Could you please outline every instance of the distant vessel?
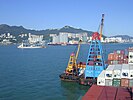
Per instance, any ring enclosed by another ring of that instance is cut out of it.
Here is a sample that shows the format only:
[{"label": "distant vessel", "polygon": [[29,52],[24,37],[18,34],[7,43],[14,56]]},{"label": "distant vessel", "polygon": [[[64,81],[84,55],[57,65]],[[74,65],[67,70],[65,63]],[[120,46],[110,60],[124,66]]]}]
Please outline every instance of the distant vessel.
[{"label": "distant vessel", "polygon": [[45,48],[47,47],[41,44],[31,44],[23,43],[19,45],[18,48]]},{"label": "distant vessel", "polygon": [[78,43],[72,43],[74,44],[70,43],[48,43],[48,45],[57,46],[61,46],[74,45],[78,45]]}]

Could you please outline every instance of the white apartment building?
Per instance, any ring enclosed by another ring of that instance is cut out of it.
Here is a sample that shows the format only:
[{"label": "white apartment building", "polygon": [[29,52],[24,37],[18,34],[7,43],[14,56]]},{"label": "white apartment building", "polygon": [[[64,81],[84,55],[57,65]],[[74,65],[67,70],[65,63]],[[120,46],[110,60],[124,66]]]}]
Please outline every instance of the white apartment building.
[{"label": "white apartment building", "polygon": [[56,35],[52,37],[52,43],[55,44],[60,42],[59,38],[60,37]]},{"label": "white apartment building", "polygon": [[43,40],[43,35],[31,35],[31,33],[29,33],[29,36],[28,41],[31,43],[42,42]]},{"label": "white apartment building", "polygon": [[59,35],[59,39],[60,43],[68,43],[68,34],[64,33],[65,32],[60,32]]}]

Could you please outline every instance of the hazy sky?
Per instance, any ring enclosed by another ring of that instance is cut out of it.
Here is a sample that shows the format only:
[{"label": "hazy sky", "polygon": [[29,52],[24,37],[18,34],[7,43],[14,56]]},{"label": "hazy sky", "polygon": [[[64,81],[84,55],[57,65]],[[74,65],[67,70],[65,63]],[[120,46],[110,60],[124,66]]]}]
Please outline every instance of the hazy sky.
[{"label": "hazy sky", "polygon": [[114,35],[117,34],[126,34],[132,36],[133,36],[133,0],[0,0],[0,24],[4,24],[15,25],[20,26],[21,25],[25,27],[26,28],[39,30],[51,28],[60,28],[66,25],[68,25],[72,26],[76,28],[81,28],[87,30],[93,31],[97,31],[101,20],[101,16],[103,12],[105,14],[104,29],[104,34],[108,36]]}]

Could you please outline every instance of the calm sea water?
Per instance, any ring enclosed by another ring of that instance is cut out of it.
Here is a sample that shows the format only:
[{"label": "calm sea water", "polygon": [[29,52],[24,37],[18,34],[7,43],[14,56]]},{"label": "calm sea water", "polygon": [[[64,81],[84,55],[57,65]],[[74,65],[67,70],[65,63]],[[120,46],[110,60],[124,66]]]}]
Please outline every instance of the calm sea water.
[{"label": "calm sea water", "polygon": [[[67,65],[69,57],[72,51],[75,51],[76,46],[50,46],[46,48],[42,49],[18,49],[16,45],[11,45],[9,46],[0,46],[0,100],[77,100],[79,97],[84,95],[89,88],[90,87],[84,86],[82,86],[76,83],[66,82],[61,82],[59,78],[59,74],[63,72],[65,69]],[[133,46],[133,44],[105,44],[103,45],[104,49],[104,54],[106,59],[107,58],[107,54],[111,52],[113,52],[113,50],[121,49],[125,49],[129,47]],[[86,61],[88,49],[89,49],[89,45],[82,45],[81,48],[79,56],[80,61]]]}]

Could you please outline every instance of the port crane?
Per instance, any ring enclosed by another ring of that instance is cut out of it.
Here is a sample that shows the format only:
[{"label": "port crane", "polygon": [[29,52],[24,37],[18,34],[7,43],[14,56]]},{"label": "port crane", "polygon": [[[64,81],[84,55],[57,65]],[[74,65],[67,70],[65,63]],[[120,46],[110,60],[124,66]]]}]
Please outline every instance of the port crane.
[{"label": "port crane", "polygon": [[75,71],[77,72],[77,59],[79,54],[80,46],[82,41],[80,40],[78,44],[78,46],[77,51],[75,56],[75,53],[72,53],[70,56],[67,68],[66,67],[66,72],[70,74],[72,74],[74,70]]}]

